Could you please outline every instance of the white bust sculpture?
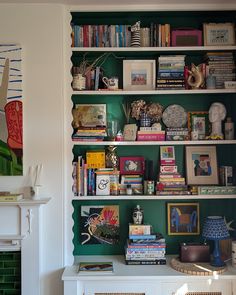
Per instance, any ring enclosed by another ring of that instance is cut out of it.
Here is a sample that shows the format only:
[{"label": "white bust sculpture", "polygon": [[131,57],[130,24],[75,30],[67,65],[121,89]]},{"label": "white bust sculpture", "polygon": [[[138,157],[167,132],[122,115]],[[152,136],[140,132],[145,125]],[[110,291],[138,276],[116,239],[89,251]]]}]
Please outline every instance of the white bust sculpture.
[{"label": "white bust sculpture", "polygon": [[210,136],[219,136],[223,138],[222,127],[222,121],[225,119],[226,115],[226,110],[225,106],[221,103],[217,102],[213,102],[215,103],[212,103],[209,109],[209,121],[211,122],[212,126],[212,131]]}]

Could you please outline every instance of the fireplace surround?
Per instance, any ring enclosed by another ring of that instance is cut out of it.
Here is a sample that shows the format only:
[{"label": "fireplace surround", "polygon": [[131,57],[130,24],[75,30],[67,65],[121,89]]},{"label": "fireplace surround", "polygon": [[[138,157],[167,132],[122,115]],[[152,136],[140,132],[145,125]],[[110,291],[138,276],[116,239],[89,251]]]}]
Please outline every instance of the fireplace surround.
[{"label": "fireplace surround", "polygon": [[40,240],[41,226],[40,219],[41,211],[40,209],[41,205],[45,204],[51,199],[47,198],[43,198],[38,200],[29,200],[25,199],[15,202],[0,202],[0,252],[20,251],[21,261],[21,295],[40,295],[40,277],[41,273],[40,260],[40,246],[41,238]]}]

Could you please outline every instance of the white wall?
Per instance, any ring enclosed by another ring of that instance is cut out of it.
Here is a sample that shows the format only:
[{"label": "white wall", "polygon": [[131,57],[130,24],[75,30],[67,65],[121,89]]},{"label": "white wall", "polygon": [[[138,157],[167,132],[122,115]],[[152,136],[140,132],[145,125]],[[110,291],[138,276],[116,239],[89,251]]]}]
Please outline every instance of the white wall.
[{"label": "white wall", "polygon": [[[46,295],[59,295],[63,294],[62,284],[60,279],[63,265],[63,171],[63,118],[64,114],[63,105],[63,6],[58,5],[36,4],[0,4],[0,43],[16,42],[22,45],[23,49],[23,61],[22,65],[23,71],[24,122],[24,161],[25,175],[29,166],[41,163],[43,164],[43,170],[42,181],[43,185],[42,192],[50,196],[51,200],[48,204],[41,207],[42,215],[42,225],[43,229],[42,238],[42,264],[41,264],[43,275],[41,285],[41,294]],[[26,176],[21,177],[0,177],[0,190],[15,190],[25,186],[27,182]]]}]

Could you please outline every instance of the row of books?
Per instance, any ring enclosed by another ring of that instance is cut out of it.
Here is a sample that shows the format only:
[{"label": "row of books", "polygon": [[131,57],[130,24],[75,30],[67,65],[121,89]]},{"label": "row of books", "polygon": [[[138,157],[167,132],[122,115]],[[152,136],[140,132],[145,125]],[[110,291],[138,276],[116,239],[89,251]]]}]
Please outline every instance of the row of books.
[{"label": "row of books", "polygon": [[130,47],[131,34],[130,25],[124,25],[120,24],[114,25],[72,25],[72,47]]},{"label": "row of books", "polygon": [[208,52],[206,55],[206,60],[208,67],[208,73],[212,75],[216,78],[216,88],[224,88],[224,82],[227,81],[235,81],[236,79],[235,63],[233,53],[231,52]]},{"label": "row of books", "polygon": [[[129,47],[131,43],[131,25],[122,24],[110,25],[103,24],[99,25],[76,25],[72,23],[72,47]],[[151,23],[149,27],[141,28],[140,30],[141,44],[146,44],[143,46],[160,47],[168,47],[171,45],[171,41],[170,24],[161,24]],[[142,31],[148,32],[149,35],[145,34],[145,40],[146,41],[142,42],[142,35],[143,37]]]}]

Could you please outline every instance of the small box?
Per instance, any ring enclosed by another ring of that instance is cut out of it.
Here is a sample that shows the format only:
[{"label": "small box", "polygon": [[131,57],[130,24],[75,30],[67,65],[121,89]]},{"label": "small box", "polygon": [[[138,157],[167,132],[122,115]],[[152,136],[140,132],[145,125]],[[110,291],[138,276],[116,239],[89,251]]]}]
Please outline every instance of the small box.
[{"label": "small box", "polygon": [[101,168],[105,168],[105,151],[87,151],[86,154],[86,161],[87,167],[88,169],[92,168],[94,169]]},{"label": "small box", "polygon": [[209,262],[210,260],[210,250],[209,245],[205,244],[184,243],[183,243],[180,246],[180,261],[183,262]]},{"label": "small box", "polygon": [[96,178],[96,195],[110,195],[110,176],[108,175],[97,175]]},{"label": "small box", "polygon": [[151,233],[151,227],[152,229],[151,225],[147,225],[143,224],[141,225],[133,224],[129,224],[129,235],[150,235]]},{"label": "small box", "polygon": [[177,172],[177,166],[160,166],[160,172],[164,174],[178,173]]},{"label": "small box", "polygon": [[171,31],[171,45],[174,46],[202,46],[202,32],[201,30],[193,29],[176,29]]}]

